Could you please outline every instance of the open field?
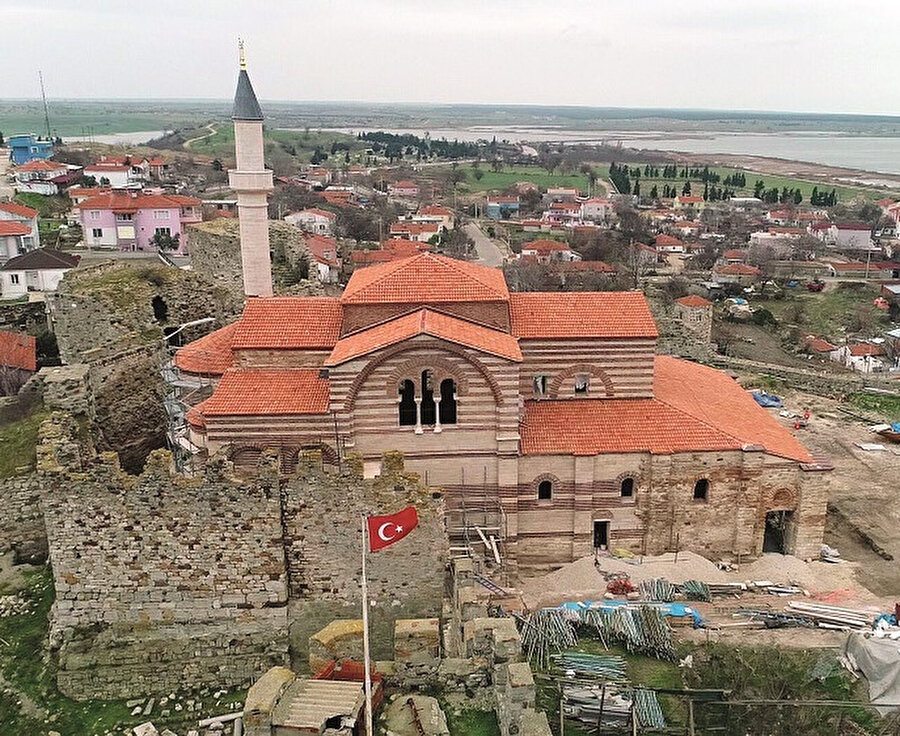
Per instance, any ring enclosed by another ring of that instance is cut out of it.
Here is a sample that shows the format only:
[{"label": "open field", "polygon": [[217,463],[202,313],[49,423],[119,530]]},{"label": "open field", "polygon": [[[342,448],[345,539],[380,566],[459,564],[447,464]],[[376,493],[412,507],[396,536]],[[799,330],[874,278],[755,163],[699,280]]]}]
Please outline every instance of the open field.
[{"label": "open field", "polygon": [[[466,176],[466,180],[459,184],[459,192],[472,192],[499,191],[510,188],[517,182],[525,181],[530,182],[542,188],[555,187],[573,187],[584,193],[588,193],[589,185],[588,177],[579,172],[569,172],[565,173],[558,171],[551,173],[538,166],[507,166],[498,172],[491,170],[489,164],[483,163],[478,167],[482,174],[481,179],[477,179],[474,173],[475,169],[470,164],[462,164],[458,167]],[[449,165],[445,167],[437,167],[427,170],[439,176],[449,170]],[[602,182],[598,179],[596,187],[600,189],[599,195],[602,195]]]}]

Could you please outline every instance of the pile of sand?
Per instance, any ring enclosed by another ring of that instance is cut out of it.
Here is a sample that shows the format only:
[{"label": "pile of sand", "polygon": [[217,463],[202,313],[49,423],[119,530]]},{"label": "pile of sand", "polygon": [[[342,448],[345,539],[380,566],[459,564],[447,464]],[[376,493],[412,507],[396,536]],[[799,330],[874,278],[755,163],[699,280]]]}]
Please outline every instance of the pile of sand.
[{"label": "pile of sand", "polygon": [[681,583],[687,580],[697,580],[708,583],[763,581],[802,587],[814,595],[847,590],[847,597],[859,601],[874,597],[857,583],[855,577],[855,563],[845,562],[834,564],[817,561],[807,563],[796,557],[778,554],[765,554],[731,572],[722,571],[711,561],[693,552],[679,552],[677,562],[673,553],[627,560],[601,556],[597,568],[593,556],[581,558],[550,573],[524,580],[521,586],[522,596],[529,608],[554,605],[564,601],[595,600],[603,597],[607,583],[603,573],[615,572],[626,573],[634,584],[653,578],[663,578],[673,583]]}]

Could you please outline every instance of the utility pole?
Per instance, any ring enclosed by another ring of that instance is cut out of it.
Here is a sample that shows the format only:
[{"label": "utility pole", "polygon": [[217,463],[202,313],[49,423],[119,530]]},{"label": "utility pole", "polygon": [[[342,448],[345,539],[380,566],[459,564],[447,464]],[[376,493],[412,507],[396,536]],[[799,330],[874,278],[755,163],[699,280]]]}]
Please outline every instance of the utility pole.
[{"label": "utility pole", "polygon": [[46,128],[48,140],[52,138],[49,117],[48,107],[45,92],[42,73],[39,69],[39,78],[43,103]]}]

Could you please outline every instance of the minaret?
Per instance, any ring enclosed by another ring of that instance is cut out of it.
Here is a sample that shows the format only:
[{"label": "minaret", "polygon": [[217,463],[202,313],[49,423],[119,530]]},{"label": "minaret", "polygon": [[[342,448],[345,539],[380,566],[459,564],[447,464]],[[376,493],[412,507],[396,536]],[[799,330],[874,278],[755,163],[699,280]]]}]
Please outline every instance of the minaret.
[{"label": "minaret", "polygon": [[236,162],[236,169],[229,171],[229,185],[237,193],[239,218],[244,295],[265,297],[273,295],[268,226],[268,194],[274,190],[272,172],[265,169],[263,139],[263,115],[246,70],[242,40],[239,44],[240,52],[240,68],[232,116],[234,127]]}]

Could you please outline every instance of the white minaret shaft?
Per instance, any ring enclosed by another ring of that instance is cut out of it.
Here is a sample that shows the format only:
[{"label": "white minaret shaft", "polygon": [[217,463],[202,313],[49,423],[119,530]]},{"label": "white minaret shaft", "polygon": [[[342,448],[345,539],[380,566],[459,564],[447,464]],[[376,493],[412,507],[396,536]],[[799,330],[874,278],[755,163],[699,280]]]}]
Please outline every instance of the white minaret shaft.
[{"label": "white minaret shaft", "polygon": [[235,136],[236,169],[229,172],[229,185],[237,193],[239,218],[243,279],[245,296],[264,297],[273,296],[268,227],[268,196],[273,190],[272,172],[265,169],[263,139],[263,115],[247,73],[241,43],[241,63],[232,116]]}]

